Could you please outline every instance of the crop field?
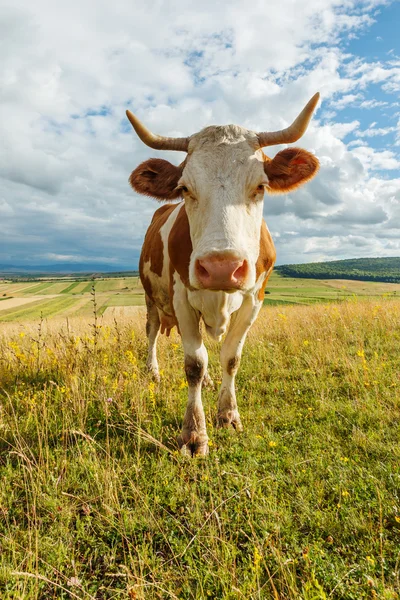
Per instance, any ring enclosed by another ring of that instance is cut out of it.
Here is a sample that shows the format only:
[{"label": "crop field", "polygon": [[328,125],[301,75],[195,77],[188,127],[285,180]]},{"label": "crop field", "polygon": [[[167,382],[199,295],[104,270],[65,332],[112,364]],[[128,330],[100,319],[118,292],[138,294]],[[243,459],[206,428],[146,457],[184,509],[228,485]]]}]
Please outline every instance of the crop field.
[{"label": "crop field", "polygon": [[35,319],[55,317],[90,316],[93,312],[93,297],[92,292],[93,286],[95,291],[98,317],[102,315],[108,307],[125,306],[144,306],[144,295],[143,290],[137,277],[98,279],[94,281],[53,280],[32,283],[6,282],[0,284],[0,322],[28,322]]},{"label": "crop field", "polygon": [[[126,307],[126,314],[132,314],[130,307],[144,306],[144,293],[138,277],[115,278],[78,281],[65,279],[36,282],[0,282],[0,322],[26,322],[37,319],[55,317],[89,316],[93,311],[93,298],[91,294],[93,285],[95,290],[98,316],[114,313],[114,307]],[[381,283],[341,280],[325,280],[284,278],[275,273],[270,279],[265,304],[270,305],[308,305],[321,302],[335,302],[368,296],[377,300],[382,297],[400,297],[400,284]],[[122,308],[118,314],[124,314]]]},{"label": "crop field", "polygon": [[[400,373],[399,369],[400,304],[382,283],[369,298],[361,298],[371,284],[347,282],[350,301],[334,302],[336,294],[345,293],[338,282],[303,282],[273,278],[270,294],[288,305],[265,306],[249,334],[237,380],[238,403],[245,429],[242,433],[215,429],[217,391],[206,389],[203,394],[209,437],[209,457],[191,460],[179,454],[177,442],[187,397],[182,350],[177,332],[160,340],[161,383],[154,382],[147,373],[144,310],[126,303],[128,296],[141,298],[136,280],[113,282],[96,293],[99,308],[108,307],[96,323],[90,295],[72,296],[77,287],[51,294],[51,284],[32,295],[48,295],[16,309],[31,312],[32,320],[12,321],[0,325],[0,595],[1,600],[214,599],[329,600],[400,599]],[[219,345],[206,337],[211,373],[217,388],[222,378],[218,360]],[[37,311],[46,309],[55,318],[39,320]],[[289,302],[307,296],[310,306]],[[121,305],[110,303],[120,289]],[[326,293],[330,302],[311,302]]]}]

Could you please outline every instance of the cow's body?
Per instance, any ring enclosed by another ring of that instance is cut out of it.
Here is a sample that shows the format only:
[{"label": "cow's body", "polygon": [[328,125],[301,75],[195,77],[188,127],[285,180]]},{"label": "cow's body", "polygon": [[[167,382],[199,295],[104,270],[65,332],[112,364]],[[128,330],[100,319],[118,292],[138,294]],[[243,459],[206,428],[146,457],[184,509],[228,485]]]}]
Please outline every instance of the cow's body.
[{"label": "cow's body", "polygon": [[248,292],[236,291],[232,293],[221,291],[191,289],[188,279],[188,274],[191,251],[189,227],[184,204],[164,205],[156,211],[146,235],[140,262],[140,275],[146,293],[147,315],[147,331],[149,339],[148,369],[158,378],[158,366],[156,354],[156,343],[159,331],[168,333],[175,324],[181,333],[190,358],[185,364],[193,399],[186,414],[180,441],[183,448],[202,454],[207,452],[207,438],[204,415],[200,398],[202,381],[209,382],[207,371],[207,354],[201,339],[200,322],[201,318],[209,334],[219,340],[227,333],[221,349],[221,361],[223,376],[218,405],[218,422],[224,426],[232,425],[239,429],[241,425],[235,397],[234,378],[239,365],[241,353],[247,332],[259,312],[264,296],[264,290],[275,261],[275,247],[264,220],[261,228],[259,257],[255,266],[258,276],[254,289]]},{"label": "cow's body", "polygon": [[259,254],[255,265],[257,280],[253,289],[245,293],[239,290],[231,293],[211,290],[194,290],[189,283],[189,265],[192,250],[189,227],[184,203],[164,205],[156,211],[145,237],[139,265],[140,276],[148,301],[157,307],[161,326],[161,334],[165,331],[168,335],[171,328],[178,325],[174,307],[174,283],[178,276],[183,285],[183,290],[190,305],[199,312],[210,335],[218,341],[226,333],[232,314],[240,309],[245,298],[250,295],[258,302],[262,302],[266,284],[276,258],[275,248],[264,219],[261,227],[259,249]]},{"label": "cow's body", "polygon": [[[288,148],[271,160],[262,153],[260,141],[277,134],[258,134],[236,126],[210,127],[186,140],[168,140],[169,148],[182,150],[184,146],[188,154],[184,163],[178,167],[159,159],[149,159],[131,174],[130,181],[136,191],[162,199],[174,200],[180,196],[184,202],[164,205],[156,211],[146,234],[140,260],[140,276],[146,293],[147,315],[147,333],[149,341],[148,367],[155,377],[159,377],[156,344],[160,330],[168,335],[173,326],[177,326],[183,341],[189,397],[179,442],[182,449],[193,454],[207,454],[208,440],[201,396],[201,386],[210,381],[207,372],[208,356],[203,342],[201,320],[210,335],[220,341],[225,334],[221,349],[222,381],[218,401],[218,422],[220,426],[242,428],[236,400],[234,382],[246,336],[262,305],[265,287],[276,257],[273,241],[262,216],[264,188],[274,191],[287,191],[310,179],[318,168],[318,160],[304,150]],[[151,134],[129,113],[130,120],[142,139],[154,147],[160,148],[160,138]],[[309,104],[316,103],[317,96]]]}]

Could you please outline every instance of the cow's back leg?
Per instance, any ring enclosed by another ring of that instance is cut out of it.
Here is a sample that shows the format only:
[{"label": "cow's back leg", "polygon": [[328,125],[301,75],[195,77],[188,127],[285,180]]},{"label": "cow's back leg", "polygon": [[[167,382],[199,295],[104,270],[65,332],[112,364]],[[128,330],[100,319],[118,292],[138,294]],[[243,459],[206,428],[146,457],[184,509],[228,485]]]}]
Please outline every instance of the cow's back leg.
[{"label": "cow's back leg", "polygon": [[206,371],[203,378],[202,385],[203,388],[214,389],[214,383],[212,379],[209,374],[208,370],[206,370]]},{"label": "cow's back leg", "polygon": [[146,294],[147,317],[146,326],[146,333],[148,338],[149,348],[148,346],[147,367],[155,379],[159,382],[160,378],[157,357],[157,341],[160,329],[160,322],[158,310],[152,299]]},{"label": "cow's back leg", "polygon": [[233,315],[230,327],[222,346],[220,358],[223,371],[223,376],[218,401],[218,426],[227,428],[231,426],[240,431],[242,430],[242,426],[236,400],[235,385],[235,377],[240,364],[241,355],[247,334],[259,311],[262,303],[249,297],[243,303],[241,308]]}]

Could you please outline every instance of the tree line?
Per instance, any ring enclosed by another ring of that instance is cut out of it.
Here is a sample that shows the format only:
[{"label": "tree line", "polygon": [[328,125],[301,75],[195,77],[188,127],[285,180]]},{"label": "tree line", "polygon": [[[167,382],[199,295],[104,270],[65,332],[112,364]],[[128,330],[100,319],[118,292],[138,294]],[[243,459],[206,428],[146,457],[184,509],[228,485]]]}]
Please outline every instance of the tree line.
[{"label": "tree line", "polygon": [[303,264],[293,264],[277,266],[275,269],[279,274],[285,277],[325,279],[349,279],[365,281],[400,283],[400,257],[388,257],[386,258],[365,258],[341,260],[324,262]]}]

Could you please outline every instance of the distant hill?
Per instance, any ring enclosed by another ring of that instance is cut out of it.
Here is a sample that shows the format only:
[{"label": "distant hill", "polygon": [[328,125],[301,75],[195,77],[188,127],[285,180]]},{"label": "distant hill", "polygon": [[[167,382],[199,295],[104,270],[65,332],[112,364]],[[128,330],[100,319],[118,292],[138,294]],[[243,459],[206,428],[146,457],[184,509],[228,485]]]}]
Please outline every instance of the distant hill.
[{"label": "distant hill", "polygon": [[276,272],[283,276],[299,278],[333,279],[346,279],[368,281],[396,283],[400,283],[400,257],[388,257],[386,258],[367,258],[351,259],[316,263],[283,265],[275,267]]}]

